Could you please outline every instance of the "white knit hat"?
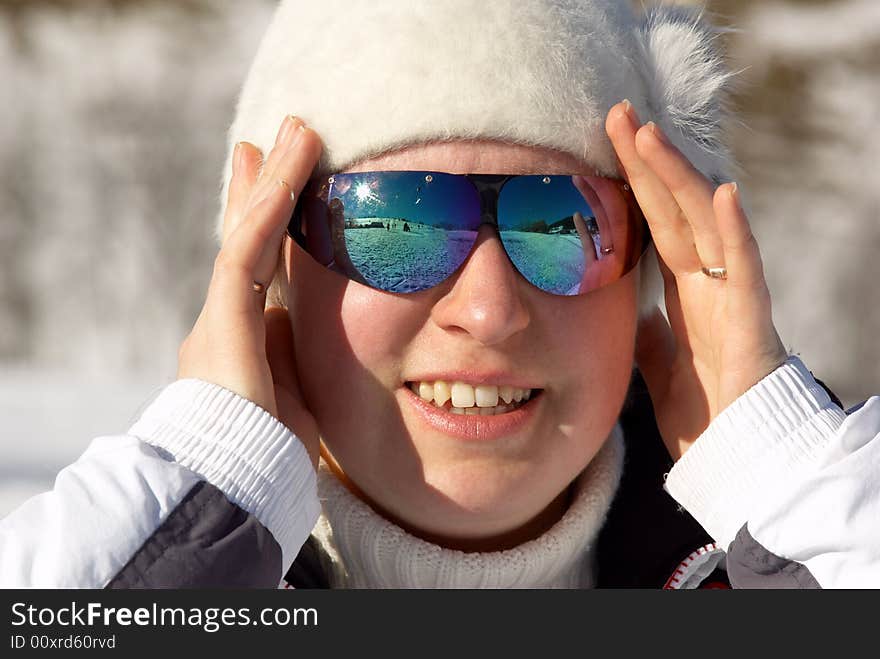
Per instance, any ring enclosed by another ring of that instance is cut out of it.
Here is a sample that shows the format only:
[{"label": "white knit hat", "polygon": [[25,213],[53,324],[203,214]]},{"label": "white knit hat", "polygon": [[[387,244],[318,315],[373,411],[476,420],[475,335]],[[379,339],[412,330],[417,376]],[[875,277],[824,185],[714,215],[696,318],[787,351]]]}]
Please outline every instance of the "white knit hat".
[{"label": "white knit hat", "polygon": [[[282,0],[250,69],[229,134],[229,152],[220,204],[225,204],[233,145],[244,139],[269,152],[284,115],[297,114],[320,134],[325,146],[318,174],[339,171],[358,161],[409,144],[440,140],[478,138],[547,147],[571,154],[604,175],[619,176],[614,150],[604,130],[605,116],[614,104],[628,97],[643,120],[654,120],[700,171],[719,182],[728,178],[730,159],[722,134],[726,88],[730,76],[714,46],[719,31],[702,23],[698,14],[680,7],[657,7],[638,17],[626,0]],[[655,305],[662,287],[653,259],[642,259],[642,311]],[[214,235],[221,237],[223,208]]]}]

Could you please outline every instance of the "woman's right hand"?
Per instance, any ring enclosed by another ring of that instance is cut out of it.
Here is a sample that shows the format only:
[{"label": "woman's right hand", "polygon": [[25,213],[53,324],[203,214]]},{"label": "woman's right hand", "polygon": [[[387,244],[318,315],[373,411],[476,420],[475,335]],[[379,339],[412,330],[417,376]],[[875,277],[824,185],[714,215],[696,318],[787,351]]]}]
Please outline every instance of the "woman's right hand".
[{"label": "woman's right hand", "polygon": [[[236,145],[224,221],[222,246],[215,262],[205,304],[191,332],[180,346],[177,378],[195,378],[219,385],[255,403],[280,420],[302,441],[315,466],[319,455],[318,429],[312,414],[307,410],[298,385],[292,334],[288,313],[284,308],[265,308],[267,288],[275,273],[285,232],[294,204],[317,163],[322,150],[320,138],[299,119],[287,116],[279,131],[276,143],[264,163],[260,150],[245,141]],[[254,282],[265,284],[262,292],[255,291]]]}]

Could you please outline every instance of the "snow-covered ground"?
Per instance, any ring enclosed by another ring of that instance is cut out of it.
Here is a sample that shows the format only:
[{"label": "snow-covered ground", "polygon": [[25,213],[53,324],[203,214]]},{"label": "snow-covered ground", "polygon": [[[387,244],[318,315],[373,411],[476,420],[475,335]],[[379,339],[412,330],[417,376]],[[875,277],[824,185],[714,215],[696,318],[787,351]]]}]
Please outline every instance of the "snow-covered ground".
[{"label": "snow-covered ground", "polygon": [[[401,222],[397,222],[397,227],[390,230],[379,228],[345,229],[345,236],[352,262],[365,279],[374,286],[403,293],[420,290],[423,281],[434,281],[444,278],[453,272],[465,259],[476,238],[476,232],[460,230],[449,231],[425,225],[414,224],[409,231],[403,231]],[[369,218],[378,222],[388,221],[380,218]]]},{"label": "snow-covered ground", "polygon": [[79,456],[94,437],[124,433],[139,414],[140,410],[163,386],[163,382],[139,381],[126,376],[85,377],[80,373],[68,371],[38,371],[30,367],[5,366],[0,377],[0,517],[30,496],[51,488],[56,473]]}]

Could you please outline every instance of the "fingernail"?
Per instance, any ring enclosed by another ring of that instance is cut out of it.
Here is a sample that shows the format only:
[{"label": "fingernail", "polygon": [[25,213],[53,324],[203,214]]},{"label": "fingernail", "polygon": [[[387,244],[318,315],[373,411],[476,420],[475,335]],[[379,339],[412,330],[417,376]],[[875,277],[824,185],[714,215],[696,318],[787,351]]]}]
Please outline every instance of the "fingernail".
[{"label": "fingernail", "polygon": [[306,132],[307,126],[302,122],[298,127],[295,137],[292,138],[291,142],[291,146],[296,145],[302,138]]},{"label": "fingernail", "polygon": [[639,117],[632,104],[627,98],[622,101],[621,115],[629,120],[631,124],[635,125],[637,127],[642,125]]},{"label": "fingernail", "polygon": [[293,115],[288,115],[283,122],[276,138],[276,146],[285,142],[290,134],[292,128],[295,124],[297,118]]},{"label": "fingernail", "polygon": [[738,190],[738,184],[733,181],[729,187],[729,193],[731,198],[736,204],[739,208],[740,204]]},{"label": "fingernail", "polygon": [[298,144],[305,132],[306,128],[304,124],[300,123],[296,130],[290,130],[290,131],[286,138],[286,148],[291,149]]},{"label": "fingernail", "polygon": [[652,121],[648,121],[645,125],[659,141],[665,144],[670,144],[664,132]]},{"label": "fingernail", "polygon": [[233,159],[233,174],[235,174],[241,169],[242,149],[242,142],[237,142],[234,148]]}]

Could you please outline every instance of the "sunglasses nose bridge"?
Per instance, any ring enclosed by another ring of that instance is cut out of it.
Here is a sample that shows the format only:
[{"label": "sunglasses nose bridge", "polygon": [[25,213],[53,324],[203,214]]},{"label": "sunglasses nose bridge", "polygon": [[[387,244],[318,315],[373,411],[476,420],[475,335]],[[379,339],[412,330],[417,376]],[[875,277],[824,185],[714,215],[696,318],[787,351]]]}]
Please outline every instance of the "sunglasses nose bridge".
[{"label": "sunglasses nose bridge", "polygon": [[487,225],[493,226],[497,228],[498,223],[496,214],[490,211],[486,211],[482,213],[481,219],[480,226]]},{"label": "sunglasses nose bridge", "polygon": [[468,178],[478,191],[481,209],[480,207],[481,224],[489,224],[497,227],[497,207],[500,191],[508,176],[488,175],[475,175],[471,174]]}]

